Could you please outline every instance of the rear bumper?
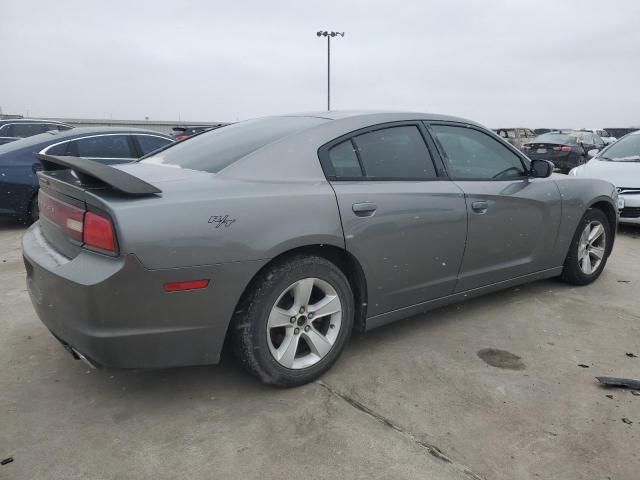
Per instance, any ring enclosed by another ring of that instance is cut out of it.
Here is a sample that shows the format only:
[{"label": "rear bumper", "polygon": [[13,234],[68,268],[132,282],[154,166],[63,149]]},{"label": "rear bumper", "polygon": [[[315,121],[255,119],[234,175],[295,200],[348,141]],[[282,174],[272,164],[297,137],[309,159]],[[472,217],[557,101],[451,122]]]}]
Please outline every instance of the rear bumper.
[{"label": "rear bumper", "polygon": [[[157,270],[149,270],[133,255],[115,258],[84,251],[72,260],[57,254],[43,237],[37,222],[23,236],[23,252],[27,274],[27,287],[36,312],[43,323],[62,343],[84,356],[93,364],[114,368],[155,368],[218,363],[228,325],[238,300],[249,280],[260,267],[260,262],[240,262],[194,267]],[[165,293],[163,287],[166,282],[210,278],[210,284],[206,289],[169,293]]]}]

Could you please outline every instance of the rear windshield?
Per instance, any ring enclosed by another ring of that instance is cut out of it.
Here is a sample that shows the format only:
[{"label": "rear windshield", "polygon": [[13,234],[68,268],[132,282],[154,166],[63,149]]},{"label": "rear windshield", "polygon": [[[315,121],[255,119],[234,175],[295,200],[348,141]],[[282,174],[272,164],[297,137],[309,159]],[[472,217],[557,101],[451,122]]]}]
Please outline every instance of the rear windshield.
[{"label": "rear windshield", "polygon": [[577,131],[574,133],[546,133],[537,137],[533,141],[533,143],[555,143],[569,145],[577,145],[577,140],[580,136]]},{"label": "rear windshield", "polygon": [[152,156],[144,158],[141,163],[161,164],[170,166],[216,173],[243,157],[270,143],[307,128],[326,122],[326,119],[311,117],[271,117],[240,122],[210,131],[176,144]]}]

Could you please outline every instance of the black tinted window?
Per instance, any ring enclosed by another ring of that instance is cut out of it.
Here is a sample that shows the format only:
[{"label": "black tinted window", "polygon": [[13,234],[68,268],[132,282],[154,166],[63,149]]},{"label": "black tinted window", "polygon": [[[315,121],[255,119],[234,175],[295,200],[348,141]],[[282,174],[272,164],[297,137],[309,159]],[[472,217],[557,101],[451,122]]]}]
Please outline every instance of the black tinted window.
[{"label": "black tinted window", "polygon": [[359,153],[365,176],[370,178],[427,179],[436,177],[435,169],[428,150],[420,132],[416,126],[402,126],[382,129],[354,137],[354,141]]},{"label": "black tinted window", "polygon": [[347,140],[333,147],[329,151],[329,160],[333,169],[333,174],[337,177],[359,177],[363,175],[358,160],[357,155],[353,147],[351,140]]},{"label": "black tinted window", "polygon": [[46,153],[50,155],[65,155],[69,142],[65,142],[51,147],[49,147],[46,151]]},{"label": "black tinted window", "polygon": [[142,151],[142,154],[145,155],[166,145],[171,142],[170,140],[160,137],[148,135],[136,135],[135,137],[137,140]]},{"label": "black tinted window", "polygon": [[446,155],[451,176],[460,179],[504,179],[520,177],[525,175],[525,170],[520,158],[503,145],[488,135],[474,129],[462,127],[435,125],[433,129]]},{"label": "black tinted window", "polygon": [[74,146],[78,156],[83,157],[106,158],[134,158],[129,147],[127,135],[108,135],[106,136],[100,136],[84,138],[74,142]]},{"label": "black tinted window", "polygon": [[48,129],[45,125],[41,124],[30,124],[26,123],[24,124],[15,124],[10,128],[11,136],[23,138],[35,135],[46,132]]},{"label": "black tinted window", "polygon": [[326,119],[311,117],[272,117],[261,119],[244,121],[213,130],[191,138],[187,141],[179,142],[167,149],[141,161],[145,163],[156,163],[174,165],[189,169],[206,171],[216,173],[241,158],[270,143],[307,128],[327,122]]}]

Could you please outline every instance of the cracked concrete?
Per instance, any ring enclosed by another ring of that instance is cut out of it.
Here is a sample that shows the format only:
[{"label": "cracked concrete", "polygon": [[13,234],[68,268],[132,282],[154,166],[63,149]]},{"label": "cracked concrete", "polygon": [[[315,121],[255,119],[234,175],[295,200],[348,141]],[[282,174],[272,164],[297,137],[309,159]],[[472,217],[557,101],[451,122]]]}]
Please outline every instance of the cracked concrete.
[{"label": "cracked concrete", "polygon": [[[7,222],[0,224],[0,366],[0,459],[13,455],[16,461],[0,468],[0,479],[111,479],[234,478],[267,480],[287,478],[438,479],[536,479],[543,478],[636,480],[639,464],[640,397],[623,390],[606,390],[596,384],[595,375],[640,377],[640,359],[625,356],[628,351],[640,355],[640,248],[640,229],[623,228],[604,276],[592,286],[576,289],[551,280],[505,291],[391,325],[354,339],[339,362],[320,382],[288,391],[261,386],[226,357],[220,366],[150,371],[93,371],[68,356],[36,318],[26,294],[19,242],[22,228]],[[476,355],[482,349],[503,350],[520,358],[525,369],[495,368]]]}]

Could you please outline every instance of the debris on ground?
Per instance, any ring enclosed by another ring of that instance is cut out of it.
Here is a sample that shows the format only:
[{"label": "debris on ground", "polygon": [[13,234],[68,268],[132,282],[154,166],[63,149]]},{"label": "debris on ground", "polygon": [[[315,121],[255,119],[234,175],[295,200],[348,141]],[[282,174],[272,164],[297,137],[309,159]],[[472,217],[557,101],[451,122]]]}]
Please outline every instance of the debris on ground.
[{"label": "debris on ground", "polygon": [[608,394],[604,396],[608,397],[606,398],[612,399],[614,398],[613,395]]},{"label": "debris on ground", "polygon": [[612,377],[596,377],[597,380],[604,385],[608,386],[613,387],[627,388],[635,390],[640,390],[640,380],[622,378]]},{"label": "debris on ground", "polygon": [[8,457],[0,461],[0,465],[4,466],[5,465],[12,463],[14,460],[14,458],[12,457]]},{"label": "debris on ground", "polygon": [[618,283],[630,283],[630,281],[628,280],[617,280]]},{"label": "debris on ground", "polygon": [[640,396],[640,391],[636,390],[632,390],[631,393],[632,395],[636,396]]},{"label": "debris on ground", "polygon": [[627,352],[626,355],[627,357],[632,358],[637,358],[637,355],[631,352]]},{"label": "debris on ground", "polygon": [[591,368],[588,365],[584,364],[578,364],[578,367],[585,368]]},{"label": "debris on ground", "polygon": [[622,422],[626,424],[631,425],[633,422],[627,418],[625,417],[626,418],[622,418]]}]

